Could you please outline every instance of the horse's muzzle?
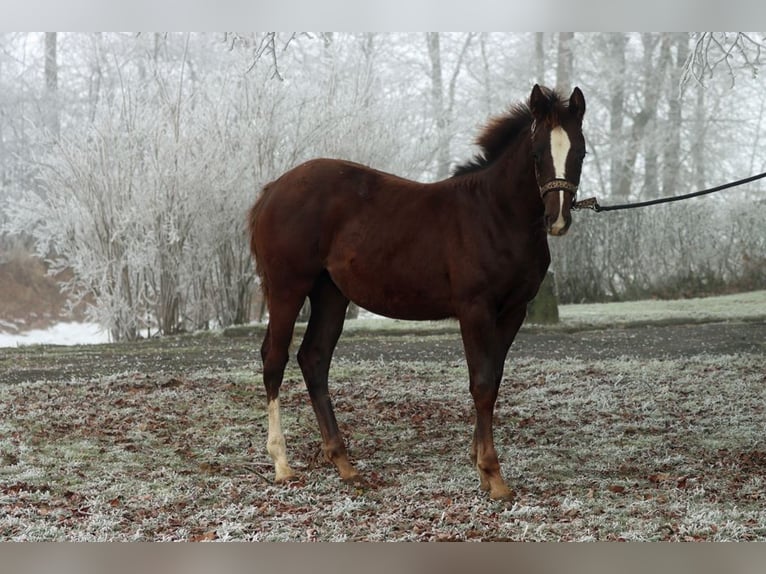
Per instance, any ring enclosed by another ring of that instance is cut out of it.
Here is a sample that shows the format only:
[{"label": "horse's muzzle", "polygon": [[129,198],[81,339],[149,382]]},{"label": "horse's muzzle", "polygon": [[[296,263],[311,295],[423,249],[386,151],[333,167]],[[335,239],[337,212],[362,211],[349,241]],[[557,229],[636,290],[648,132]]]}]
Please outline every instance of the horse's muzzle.
[{"label": "horse's muzzle", "polygon": [[[571,216],[557,218],[555,221],[548,221],[548,217],[546,217],[545,226],[547,233],[553,236],[562,236],[566,234],[571,224]],[[559,219],[563,219],[563,222],[558,221]]]}]

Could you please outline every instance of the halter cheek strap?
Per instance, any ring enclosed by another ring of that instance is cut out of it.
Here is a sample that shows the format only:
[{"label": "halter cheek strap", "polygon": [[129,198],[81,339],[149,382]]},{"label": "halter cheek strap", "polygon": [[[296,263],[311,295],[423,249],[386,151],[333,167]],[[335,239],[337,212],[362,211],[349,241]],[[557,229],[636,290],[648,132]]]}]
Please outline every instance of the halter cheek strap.
[{"label": "halter cheek strap", "polygon": [[540,194],[542,199],[550,192],[559,190],[568,192],[575,196],[578,190],[578,186],[566,180],[557,178],[550,181],[540,187]]}]

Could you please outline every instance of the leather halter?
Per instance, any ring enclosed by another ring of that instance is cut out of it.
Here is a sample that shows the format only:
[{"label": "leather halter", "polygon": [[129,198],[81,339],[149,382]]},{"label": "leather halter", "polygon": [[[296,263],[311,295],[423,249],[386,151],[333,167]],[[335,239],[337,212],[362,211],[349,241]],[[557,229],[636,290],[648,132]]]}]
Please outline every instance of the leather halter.
[{"label": "leather halter", "polygon": [[566,180],[557,178],[548,182],[540,187],[540,196],[544,199],[547,194],[553,191],[561,190],[572,194],[573,198],[577,194],[578,186]]},{"label": "leather halter", "polygon": [[[547,194],[553,191],[560,190],[565,191],[572,194],[572,200],[574,204],[578,189],[578,186],[564,179],[559,178],[555,178],[540,186],[538,183],[541,198],[544,199]],[[531,134],[534,136],[537,126],[537,121],[533,120],[531,127]],[[534,165],[536,178],[539,176],[537,164]]]}]

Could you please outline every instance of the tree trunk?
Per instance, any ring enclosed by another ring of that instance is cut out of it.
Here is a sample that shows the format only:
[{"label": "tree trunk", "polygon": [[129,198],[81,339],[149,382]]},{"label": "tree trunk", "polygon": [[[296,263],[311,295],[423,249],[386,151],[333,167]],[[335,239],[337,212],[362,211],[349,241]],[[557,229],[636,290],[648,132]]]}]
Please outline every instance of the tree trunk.
[{"label": "tree trunk", "polygon": [[487,117],[494,113],[493,94],[493,80],[488,53],[488,47],[487,42],[488,34],[484,32],[481,34],[479,43],[482,62],[482,77],[483,91],[484,113]]},{"label": "tree trunk", "polygon": [[553,272],[549,271],[546,275],[534,300],[528,305],[526,322],[530,323],[543,324],[554,324],[559,322],[558,301],[555,285],[555,277]]},{"label": "tree trunk", "polygon": [[541,85],[545,85],[545,61],[544,32],[535,32],[535,58],[536,82]]},{"label": "tree trunk", "polygon": [[446,110],[444,102],[443,75],[439,32],[426,33],[430,63],[431,95],[433,112],[435,120],[437,136],[436,165],[436,179],[443,179],[448,176],[450,162],[449,143],[446,132],[447,126]]},{"label": "tree trunk", "polygon": [[627,199],[631,193],[631,185],[635,172],[639,150],[644,149],[644,180],[642,190],[642,195],[657,196],[657,159],[656,142],[646,135],[651,135],[657,114],[657,107],[663,84],[663,79],[669,53],[668,49],[661,48],[659,57],[655,63],[654,52],[660,38],[657,34],[649,33],[643,33],[641,37],[643,48],[643,79],[642,92],[643,100],[641,110],[633,116],[633,124],[627,141],[623,169],[624,176],[619,179],[617,198]]},{"label": "tree trunk", "polygon": [[707,179],[705,157],[705,142],[707,119],[705,88],[704,84],[698,84],[696,88],[697,92],[695,111],[693,134],[693,141],[691,150],[693,171],[692,179],[695,183],[695,187],[701,189],[705,188]]},{"label": "tree trunk", "polygon": [[682,192],[685,189],[678,189],[679,182],[681,141],[682,123],[682,103],[683,93],[681,83],[683,70],[688,54],[688,48],[689,36],[685,33],[674,34],[675,54],[675,61],[670,70],[670,80],[668,88],[668,99],[669,107],[663,163],[662,186],[662,194],[666,196]]},{"label": "tree trunk", "polygon": [[357,319],[359,314],[360,309],[354,302],[350,302],[347,308],[345,317],[348,319]]},{"label": "tree trunk", "polygon": [[367,33],[363,35],[361,39],[361,50],[365,61],[364,72],[361,78],[357,77],[357,97],[361,102],[361,107],[366,110],[371,108],[375,91],[376,78],[375,69],[375,33]]},{"label": "tree trunk", "polygon": [[[9,155],[6,149],[5,124],[5,114],[0,115],[0,116],[0,202],[1,200],[4,204],[6,200],[5,194],[6,192],[4,188],[9,184]],[[2,84],[3,73],[2,66],[3,62],[0,60],[0,84]]]},{"label": "tree trunk", "polygon": [[436,179],[444,179],[449,175],[450,167],[450,148],[452,136],[450,132],[450,125],[456,97],[457,80],[461,70],[465,56],[476,33],[468,33],[459,54],[448,84],[445,91],[444,72],[445,74],[441,52],[441,36],[439,32],[426,34],[430,64],[431,92],[432,107],[435,120],[437,136],[436,163]]},{"label": "tree trunk", "polygon": [[[641,35],[644,48],[644,93],[645,103],[643,108],[645,124],[650,137],[644,139],[644,181],[641,195],[645,198],[656,197],[660,195],[658,171],[659,157],[658,147],[659,139],[656,135],[656,129],[657,109],[665,80],[665,74],[670,58],[670,35],[664,33],[660,36],[650,33],[645,33]],[[656,63],[654,61],[654,50],[659,42],[660,50]]]},{"label": "tree trunk", "polygon": [[45,73],[46,103],[45,107],[46,125],[56,139],[58,139],[60,132],[60,123],[58,93],[58,74],[57,51],[57,32],[45,32]]},{"label": "tree trunk", "polygon": [[568,92],[572,87],[573,63],[573,48],[574,32],[560,32],[558,35],[558,51],[557,68],[556,89],[563,94]]},{"label": "tree trunk", "polygon": [[93,35],[92,39],[94,46],[94,56],[90,65],[91,71],[89,84],[88,105],[88,119],[91,124],[95,121],[100,101],[103,77],[103,73],[101,60],[102,50],[102,41],[103,43],[102,33],[98,32]]},{"label": "tree trunk", "polygon": [[612,33],[607,36],[608,48],[608,57],[612,79],[610,83],[610,141],[612,149],[612,155],[610,159],[610,195],[622,201],[626,200],[630,189],[630,181],[626,181],[629,171],[626,165],[626,151],[623,132],[625,108],[625,82],[627,36],[623,33]]}]

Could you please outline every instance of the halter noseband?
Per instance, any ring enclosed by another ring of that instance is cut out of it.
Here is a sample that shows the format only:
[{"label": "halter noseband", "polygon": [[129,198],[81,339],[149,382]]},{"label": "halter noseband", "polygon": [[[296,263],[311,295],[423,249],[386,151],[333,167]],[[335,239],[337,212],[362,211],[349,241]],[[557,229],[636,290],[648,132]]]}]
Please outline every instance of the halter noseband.
[{"label": "halter noseband", "polygon": [[540,196],[544,199],[547,194],[553,191],[561,190],[572,194],[573,198],[577,194],[578,186],[566,180],[557,178],[550,181],[540,187]]}]

